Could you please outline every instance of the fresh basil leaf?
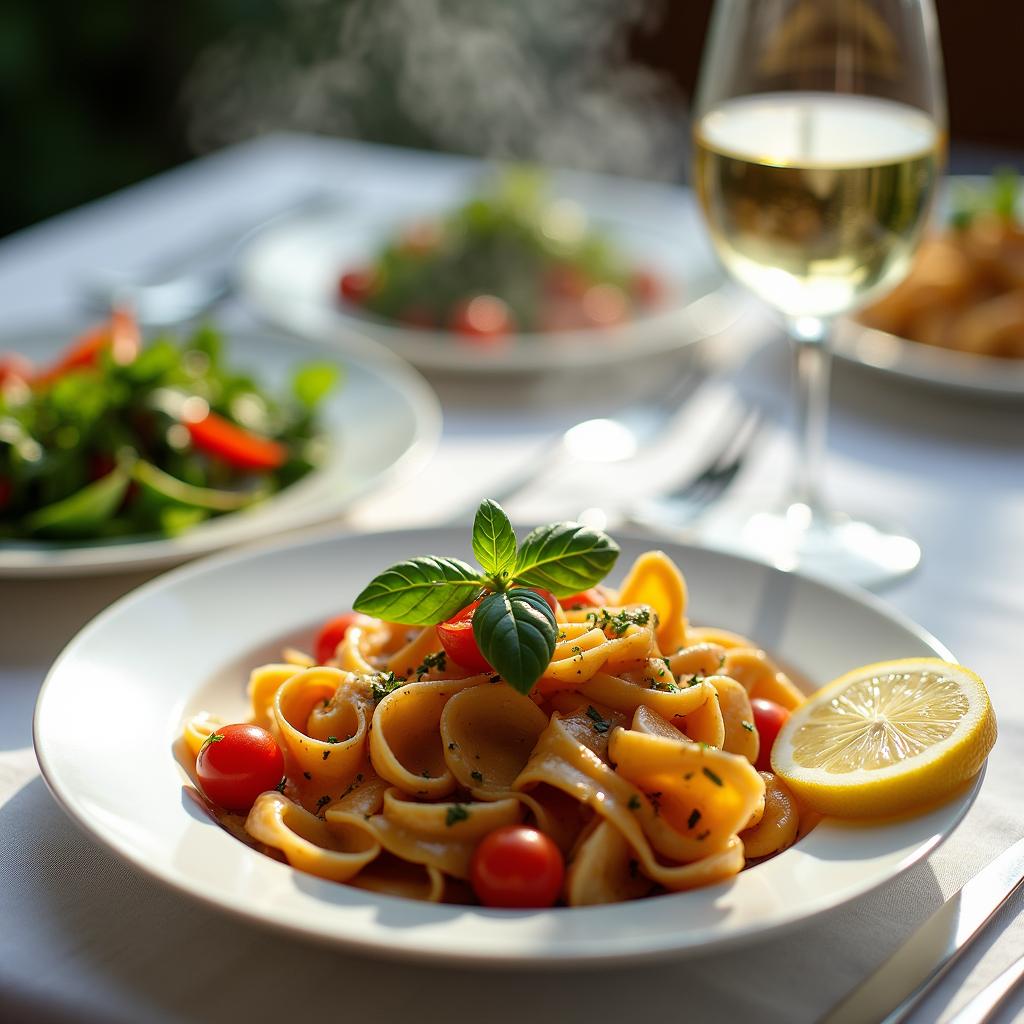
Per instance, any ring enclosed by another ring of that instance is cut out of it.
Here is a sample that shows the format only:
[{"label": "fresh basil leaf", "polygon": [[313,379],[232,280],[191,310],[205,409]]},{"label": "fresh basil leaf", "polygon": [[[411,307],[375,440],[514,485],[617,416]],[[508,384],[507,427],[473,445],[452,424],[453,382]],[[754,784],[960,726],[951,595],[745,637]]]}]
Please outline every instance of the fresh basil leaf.
[{"label": "fresh basil leaf", "polygon": [[354,610],[393,622],[412,625],[430,625],[439,623],[449,618],[473,600],[484,582],[475,569],[459,559],[427,556],[415,558],[395,564],[374,578],[358,596],[353,606]]},{"label": "fresh basil leaf", "polygon": [[533,591],[514,587],[509,591],[491,594],[482,601],[473,614],[473,633],[481,653],[491,666],[512,686],[521,693],[528,693],[550,663],[556,645],[557,629],[553,611],[545,599]]},{"label": "fresh basil leaf", "polygon": [[341,375],[340,367],[327,363],[310,363],[302,366],[294,373],[292,384],[293,393],[301,404],[308,409],[313,409],[337,384]]},{"label": "fresh basil leaf", "polygon": [[557,598],[566,597],[589,588],[602,580],[614,565],[619,553],[619,546],[603,532],[573,522],[563,522],[536,528],[524,540],[519,551],[513,575],[517,581],[549,589]]},{"label": "fresh basil leaf", "polygon": [[472,546],[475,555],[486,572],[497,577],[511,570],[516,560],[517,540],[512,526],[506,514],[499,504],[490,499],[485,499],[480,505],[475,518],[472,536]]}]

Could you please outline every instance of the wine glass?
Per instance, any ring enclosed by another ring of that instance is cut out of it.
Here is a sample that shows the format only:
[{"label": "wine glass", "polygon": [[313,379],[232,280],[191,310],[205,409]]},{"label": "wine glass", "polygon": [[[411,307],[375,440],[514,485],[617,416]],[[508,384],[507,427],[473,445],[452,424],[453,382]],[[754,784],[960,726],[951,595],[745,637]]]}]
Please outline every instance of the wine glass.
[{"label": "wine glass", "polygon": [[793,342],[802,452],[789,499],[773,506],[742,505],[710,520],[702,530],[710,542],[757,556],[785,569],[798,568],[848,582],[875,585],[912,571],[920,559],[919,545],[898,531],[829,509],[819,491],[827,415],[832,321],[897,284],[907,271],[922,234],[945,155],[945,107],[937,25],[932,0],[717,0],[703,61],[694,110],[695,186],[714,246],[729,273],[781,315]]}]

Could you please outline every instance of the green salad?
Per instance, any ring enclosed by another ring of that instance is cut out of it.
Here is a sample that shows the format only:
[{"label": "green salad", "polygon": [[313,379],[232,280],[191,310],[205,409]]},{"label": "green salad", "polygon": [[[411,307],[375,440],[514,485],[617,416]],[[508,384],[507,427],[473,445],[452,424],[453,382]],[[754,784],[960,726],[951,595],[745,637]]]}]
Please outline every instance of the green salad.
[{"label": "green salad", "polygon": [[120,311],[107,322],[79,338],[54,364],[38,370],[17,354],[0,355],[0,538],[78,541],[146,534],[175,535],[209,518],[245,508],[294,483],[313,469],[324,449],[316,407],[339,383],[340,369],[334,364],[306,364],[294,371],[288,395],[271,395],[250,375],[226,364],[221,332],[205,325],[184,338],[161,336],[144,345],[133,317]]},{"label": "green salad", "polygon": [[618,326],[661,301],[665,287],[654,272],[631,262],[609,234],[590,223],[578,203],[548,196],[544,175],[521,168],[503,173],[461,206],[436,219],[411,222],[385,241],[367,265],[343,268],[338,284],[339,300],[346,306],[411,327],[447,330],[482,345],[516,332],[542,332]]}]

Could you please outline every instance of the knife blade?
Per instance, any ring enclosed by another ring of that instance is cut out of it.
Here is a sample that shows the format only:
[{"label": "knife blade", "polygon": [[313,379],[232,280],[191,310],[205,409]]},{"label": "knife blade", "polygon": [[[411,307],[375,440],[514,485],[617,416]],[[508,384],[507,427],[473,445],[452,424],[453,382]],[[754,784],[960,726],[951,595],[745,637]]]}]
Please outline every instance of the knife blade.
[{"label": "knife blade", "polygon": [[1023,837],[996,858],[937,909],[893,954],[888,961],[853,990],[820,1020],[818,1024],[863,1024],[876,1021],[882,1024],[898,1024],[906,1019],[945,974],[1006,901],[1024,883],[1024,841]]}]

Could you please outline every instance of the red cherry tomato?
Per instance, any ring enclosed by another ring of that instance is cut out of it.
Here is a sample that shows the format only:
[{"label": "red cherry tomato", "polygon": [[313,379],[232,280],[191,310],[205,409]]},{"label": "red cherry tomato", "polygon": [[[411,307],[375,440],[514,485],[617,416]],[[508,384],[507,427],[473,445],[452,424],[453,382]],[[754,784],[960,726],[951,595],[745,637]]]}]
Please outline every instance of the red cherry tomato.
[{"label": "red cherry tomato", "polygon": [[280,443],[253,433],[242,428],[214,412],[208,412],[199,420],[186,423],[193,445],[196,449],[221,460],[239,469],[268,471],[280,468],[288,458],[287,448]]},{"label": "red cherry tomato", "polygon": [[759,753],[755,766],[759,771],[772,771],[770,760],[772,747],[781,728],[790,715],[789,711],[777,703],[764,699],[754,697],[751,701],[754,718],[754,724],[760,739]]},{"label": "red cherry tomato", "polygon": [[201,788],[210,801],[225,809],[242,813],[247,812],[260,794],[278,786],[284,775],[284,760],[280,749],[271,734],[261,727],[250,724],[236,724],[221,727],[211,734],[200,750],[196,763],[196,770]]},{"label": "red cherry tomato", "polygon": [[553,613],[557,616],[559,609],[559,602],[552,592],[543,588],[537,587],[527,587],[526,589],[532,590],[544,599],[551,609]]},{"label": "red cherry tomato", "polygon": [[582,313],[587,324],[596,327],[608,327],[620,324],[628,319],[630,309],[628,297],[622,289],[612,284],[600,284],[589,288],[583,296],[581,302]]},{"label": "red cherry tomato", "polygon": [[499,828],[487,835],[476,848],[471,862],[470,877],[476,895],[485,906],[511,908],[542,908],[552,906],[558,897],[564,876],[564,860],[559,849],[549,837],[533,828],[514,825]]},{"label": "red cherry tomato", "polygon": [[108,320],[80,336],[52,367],[34,376],[33,384],[47,386],[71,371],[97,366],[104,351],[109,350],[114,361],[121,366],[133,361],[141,349],[141,333],[134,315],[125,310],[115,310]]},{"label": "red cherry tomato", "polygon": [[647,305],[654,305],[663,298],[665,290],[664,282],[654,271],[645,268],[635,270],[630,278],[629,289],[632,295],[641,303]]},{"label": "red cherry tomato", "polygon": [[347,612],[327,621],[321,628],[315,642],[315,656],[318,664],[323,665],[334,656],[337,647],[353,624],[364,620],[365,616],[355,612]]},{"label": "red cherry tomato", "polygon": [[478,647],[473,631],[473,614],[481,602],[478,600],[465,607],[453,617],[437,626],[437,634],[444,649],[449,658],[467,670],[478,672],[493,672],[492,667],[484,658]]},{"label": "red cherry tomato", "polygon": [[451,322],[451,329],[469,340],[483,344],[497,341],[507,336],[514,328],[513,317],[506,303],[499,298],[489,295],[479,295],[456,307]]},{"label": "red cherry tomato", "polygon": [[590,607],[599,607],[606,603],[602,594],[597,588],[591,588],[563,599],[560,602],[563,608],[567,610],[571,610]]},{"label": "red cherry tomato", "polygon": [[373,292],[377,282],[377,275],[371,267],[347,272],[341,275],[338,286],[339,294],[342,299],[361,306]]}]

